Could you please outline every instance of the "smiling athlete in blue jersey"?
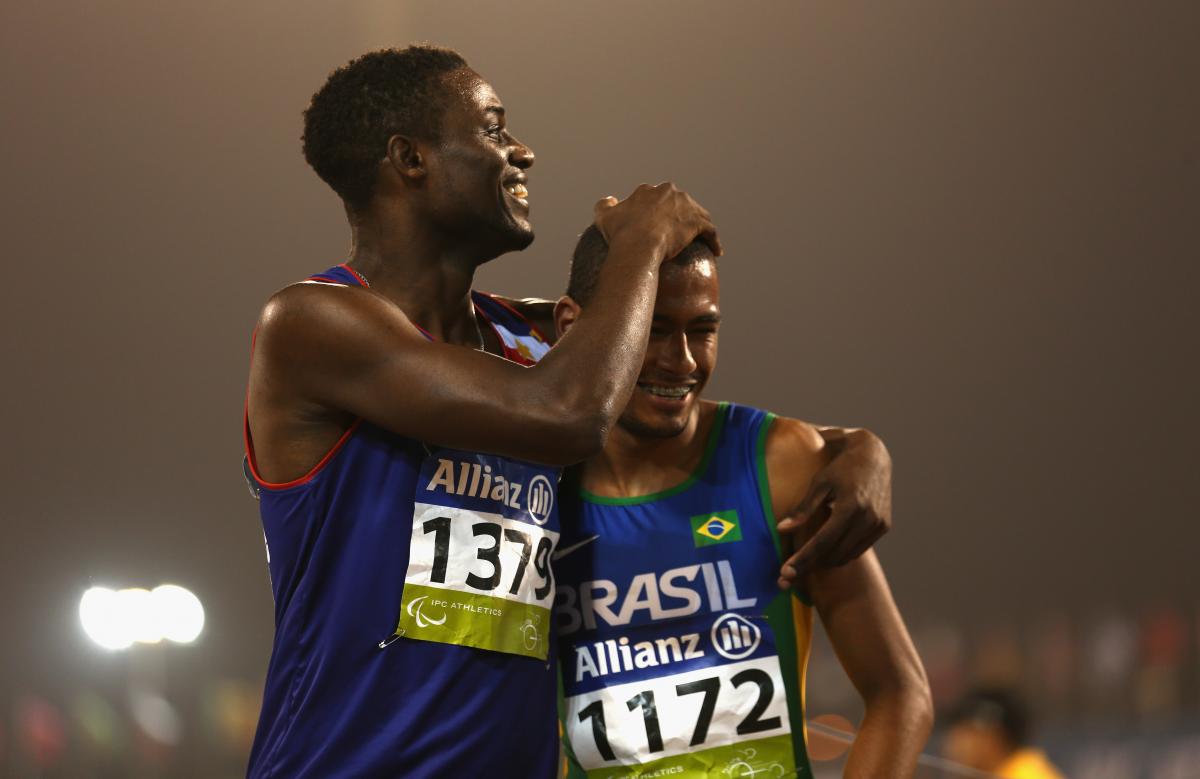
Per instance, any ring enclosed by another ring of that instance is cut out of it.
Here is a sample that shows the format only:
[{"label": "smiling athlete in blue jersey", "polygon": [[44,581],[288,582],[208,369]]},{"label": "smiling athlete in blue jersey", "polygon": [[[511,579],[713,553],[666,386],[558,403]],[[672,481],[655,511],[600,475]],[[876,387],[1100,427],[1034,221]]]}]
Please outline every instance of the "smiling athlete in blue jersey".
[{"label": "smiling athlete in blue jersey", "polygon": [[559,468],[596,451],[633,383],[646,339],[659,264],[699,235],[718,246],[707,212],[674,186],[640,187],[627,201],[601,200],[595,217],[620,256],[601,282],[613,300],[550,353],[547,339],[502,300],[470,290],[476,266],[531,242],[527,172],[535,158],[506,128],[506,110],[493,90],[453,51],[415,47],[365,55],[333,73],[305,113],[304,152],[313,169],[341,196],[354,234],[350,260],[278,292],[265,307],[256,330],[245,415],[247,469],[259,496],[275,602],[276,635],[248,774],[254,778],[421,777],[536,777],[553,775],[558,753],[549,618],[554,589],[549,560],[560,533],[554,496]]},{"label": "smiling athlete in blue jersey", "polygon": [[[932,721],[925,675],[872,551],[842,567],[809,573],[798,590],[780,592],[775,579],[789,540],[778,535],[775,522],[801,502],[832,455],[818,431],[808,424],[742,406],[699,399],[715,366],[720,315],[716,260],[702,244],[693,244],[663,267],[647,353],[635,391],[603,451],[573,473],[559,494],[563,530],[556,570],[559,590],[556,609],[565,704],[563,719],[573,775],[592,777],[812,777],[806,749],[803,694],[814,608],[819,614],[848,675],[863,696],[867,712],[847,762],[847,777],[910,777]],[[594,283],[608,250],[601,234],[590,228],[577,247],[568,294],[557,306],[558,329],[567,334],[603,293]]]}]

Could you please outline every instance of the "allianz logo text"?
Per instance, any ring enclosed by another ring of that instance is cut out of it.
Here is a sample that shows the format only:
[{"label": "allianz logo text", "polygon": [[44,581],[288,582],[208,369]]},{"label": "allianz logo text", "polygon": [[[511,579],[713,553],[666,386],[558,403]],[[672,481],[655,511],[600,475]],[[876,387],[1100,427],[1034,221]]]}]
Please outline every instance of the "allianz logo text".
[{"label": "allianz logo text", "polygon": [[701,658],[706,654],[700,647],[700,633],[688,633],[683,635],[662,637],[631,644],[627,636],[574,646],[574,682],[632,670],[663,665]]},{"label": "allianz logo text", "polygon": [[441,490],[450,495],[496,501],[512,509],[521,510],[523,490],[528,504],[527,510],[532,520],[539,525],[544,525],[549,519],[554,505],[554,488],[546,476],[537,473],[530,481],[528,490],[524,490],[525,484],[510,480],[499,474],[494,474],[491,465],[439,458],[438,465],[425,490],[430,491]]}]

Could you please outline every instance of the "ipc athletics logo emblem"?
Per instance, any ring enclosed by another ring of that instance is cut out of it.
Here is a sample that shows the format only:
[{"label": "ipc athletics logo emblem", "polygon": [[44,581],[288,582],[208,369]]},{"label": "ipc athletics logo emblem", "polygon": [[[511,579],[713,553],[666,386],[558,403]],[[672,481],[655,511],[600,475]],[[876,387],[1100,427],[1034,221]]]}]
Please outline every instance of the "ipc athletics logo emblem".
[{"label": "ipc athletics logo emblem", "polygon": [[415,618],[418,627],[423,628],[443,625],[447,619],[446,615],[443,613],[440,619],[432,618],[422,612],[423,602],[429,597],[426,595],[421,595],[410,602],[407,607],[408,616]]},{"label": "ipc athletics logo emblem", "polygon": [[711,640],[718,654],[730,660],[740,660],[750,655],[758,648],[761,638],[761,630],[757,625],[735,613],[726,613],[715,621],[711,630]]},{"label": "ipc athletics logo emblem", "polygon": [[554,498],[554,491],[550,482],[544,475],[538,474],[529,482],[527,497],[527,510],[534,523],[540,526],[548,522],[553,508]]}]

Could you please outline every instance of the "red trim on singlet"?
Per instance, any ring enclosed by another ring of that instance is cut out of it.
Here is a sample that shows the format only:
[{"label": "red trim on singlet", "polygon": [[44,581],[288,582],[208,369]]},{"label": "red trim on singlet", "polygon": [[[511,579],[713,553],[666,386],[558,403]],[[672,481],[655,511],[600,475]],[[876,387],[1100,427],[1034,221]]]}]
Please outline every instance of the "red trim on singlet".
[{"label": "red trim on singlet", "polygon": [[348,264],[344,262],[339,264],[339,267],[343,268],[353,275],[360,283],[365,288],[370,288],[370,286],[366,279],[360,274],[348,265]]},{"label": "red trim on singlet", "polygon": [[[244,450],[251,473],[260,486],[269,489],[284,489],[307,483],[317,476],[320,472],[342,448],[363,421],[361,417],[357,417],[314,467],[302,476],[287,482],[278,483],[265,481],[258,472],[254,452],[248,417],[249,387],[248,381],[243,414],[243,434]],[[252,363],[258,328],[256,326],[252,334],[251,359]]]},{"label": "red trim on singlet", "polygon": [[[269,482],[262,478],[258,471],[254,454],[248,414],[249,388],[248,383],[245,398],[243,416],[243,428],[244,450],[251,473],[261,487],[278,490],[285,489],[307,483],[314,479],[337,454],[363,422],[362,417],[357,417],[319,461],[304,475],[286,482]],[[474,305],[476,311],[492,329],[501,345],[507,359],[519,364],[530,365],[536,364],[505,344],[496,325],[486,312]],[[489,293],[480,291],[483,295],[505,307],[520,321],[524,322],[544,340],[544,336],[537,327],[513,307]],[[352,274],[365,288],[369,288],[364,278],[343,262],[341,266]],[[414,326],[431,341],[437,341],[435,337],[414,321]],[[257,325],[252,333],[251,356],[252,363],[258,330]],[[337,280],[319,276],[311,276],[309,280],[317,280],[341,284]]]},{"label": "red trim on singlet", "polygon": [[535,332],[547,346],[552,346],[551,342],[546,338],[545,334],[536,324],[521,313],[511,305],[501,298],[491,293],[480,290],[479,292],[508,310],[521,321],[528,325],[531,331]]},{"label": "red trim on singlet", "polygon": [[[508,346],[505,342],[496,323],[488,316],[486,312],[477,305],[474,305],[476,312],[480,314],[488,324],[500,343],[505,358],[520,365],[531,367],[536,365],[536,360],[528,359],[516,349]],[[477,289],[478,294],[485,296],[488,300],[499,304],[508,310],[519,322],[523,322],[533,331],[537,331],[540,336],[540,331],[525,317],[513,308],[489,293]],[[524,337],[510,332],[514,337]]]}]

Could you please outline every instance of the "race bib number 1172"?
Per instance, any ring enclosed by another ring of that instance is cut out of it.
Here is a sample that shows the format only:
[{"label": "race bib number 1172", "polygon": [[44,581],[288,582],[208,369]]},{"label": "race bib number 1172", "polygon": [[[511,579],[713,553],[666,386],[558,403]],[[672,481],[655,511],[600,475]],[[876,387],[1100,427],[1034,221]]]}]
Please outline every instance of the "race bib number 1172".
[{"label": "race bib number 1172", "polygon": [[578,633],[564,641],[562,656],[566,705],[565,728],[575,756],[589,779],[671,776],[683,779],[797,776],[784,681],[772,634],[765,620],[728,612],[712,617],[700,617],[614,631]]},{"label": "race bib number 1172", "polygon": [[448,643],[545,659],[548,653],[551,626],[550,610],[555,594],[550,560],[560,534],[555,501],[557,470],[495,456],[439,449],[425,461],[418,483],[402,606],[396,634],[407,638]]}]

